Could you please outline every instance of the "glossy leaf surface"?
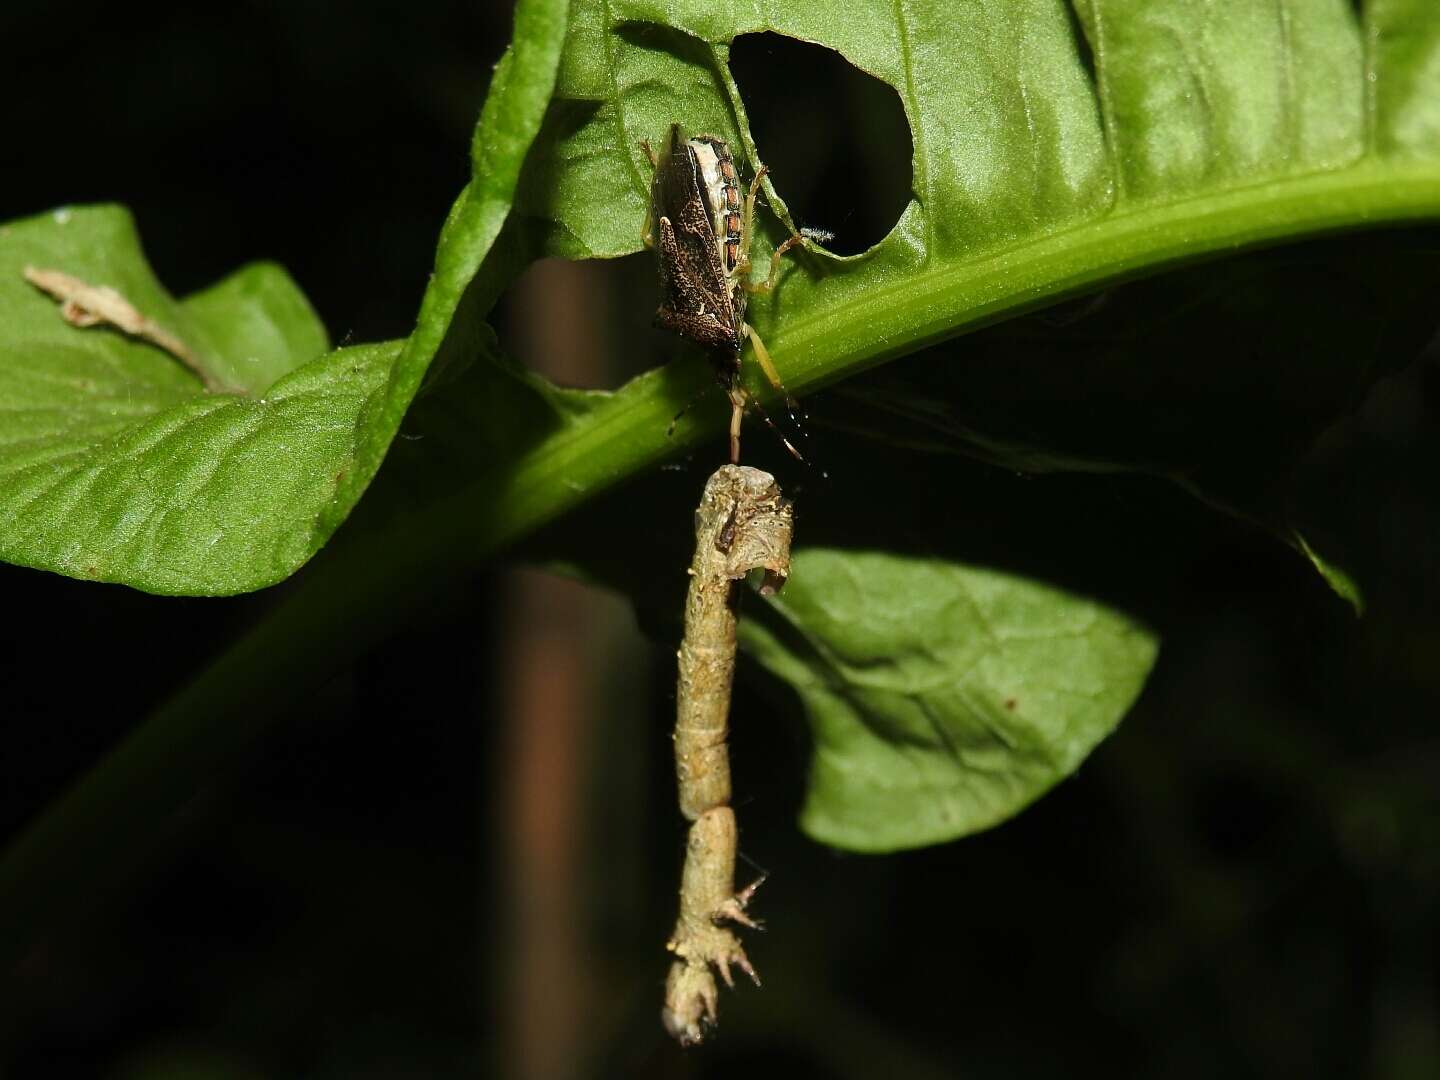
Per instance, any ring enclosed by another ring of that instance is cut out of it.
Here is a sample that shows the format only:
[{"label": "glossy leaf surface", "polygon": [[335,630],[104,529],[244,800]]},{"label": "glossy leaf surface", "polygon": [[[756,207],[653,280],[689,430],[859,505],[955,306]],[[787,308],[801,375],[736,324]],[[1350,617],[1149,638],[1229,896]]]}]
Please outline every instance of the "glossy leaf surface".
[{"label": "glossy leaf surface", "polygon": [[1000,572],[933,559],[811,548],[798,553],[791,583],[774,602],[787,631],[778,634],[756,619],[744,623],[745,644],[767,668],[797,688],[810,714],[816,743],[802,825],[811,835],[832,845],[876,852],[940,842],[989,827],[1012,815],[1072,771],[1123,716],[1139,691],[1157,650],[1152,634],[1122,614],[1074,595]]}]

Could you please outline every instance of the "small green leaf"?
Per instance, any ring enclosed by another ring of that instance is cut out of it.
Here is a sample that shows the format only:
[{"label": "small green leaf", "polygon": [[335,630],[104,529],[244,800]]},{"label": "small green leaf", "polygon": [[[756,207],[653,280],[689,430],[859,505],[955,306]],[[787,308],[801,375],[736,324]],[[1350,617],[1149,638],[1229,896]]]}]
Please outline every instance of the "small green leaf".
[{"label": "small green leaf", "polygon": [[[324,330],[285,272],[269,264],[247,267],[189,301],[175,302],[146,266],[129,214],[114,208],[73,208],[17,222],[0,229],[0,321],[8,330],[0,349],[0,396],[7,418],[0,430],[0,558],[79,577],[127,583],[153,592],[216,594],[252,589],[285,578],[317,548],[316,514],[331,498],[352,456],[355,420],[366,398],[382,385],[396,349],[384,345],[347,349],[310,362],[326,348]],[[76,328],[62,319],[56,302],[23,279],[26,266],[53,269],[117,291],[139,311],[185,343],[209,371],[250,394],[205,394],[199,377],[161,349],[108,327]]]},{"label": "small green leaf", "polygon": [[1070,773],[1118,723],[1136,698],[1154,661],[1158,643],[1144,626],[1095,602],[1010,574],[938,560],[832,549],[803,549],[795,555],[790,582],[772,605],[786,625],[777,630],[758,619],[742,620],[743,644],[769,669],[798,689],[810,716],[816,746],[801,824],[817,840],[858,851],[887,851],[947,841],[994,825],[1010,817]]},{"label": "small green leaf", "polygon": [[[189,347],[205,370],[222,382],[251,395],[259,395],[277,379],[329,348],[325,332],[312,308],[282,268],[264,263],[250,265],[181,303],[168,294],[146,263],[132,217],[119,207],[68,207],[0,226],[0,316],[5,327],[4,346],[22,359],[30,348],[66,350],[77,373],[88,372],[81,362],[88,356],[92,369],[104,369],[112,386],[131,384],[143,394],[147,388],[187,397],[204,390],[199,378],[166,351],[110,328],[77,329],[61,318],[57,301],[24,279],[27,269],[56,270],[89,284],[114,290],[141,313]],[[72,372],[38,365],[33,375],[55,374],[57,389]],[[18,377],[7,366],[0,378]],[[75,401],[84,408],[86,397]]]},{"label": "small green leaf", "polygon": [[330,350],[328,335],[305,297],[283,269],[274,263],[259,263],[241,268],[210,288],[187,297],[183,304],[190,321],[217,352],[216,372],[226,381],[260,395],[283,376]]},{"label": "small green leaf", "polygon": [[[523,160],[548,102],[564,31],[564,0],[530,0],[518,6],[516,41],[498,68],[474,141],[475,175],[446,224],[416,333],[408,341],[327,352],[326,335],[307,302],[280,268],[266,264],[248,267],[184,302],[171,299],[146,265],[129,215],[115,208],[66,209],[0,227],[0,398],[6,420],[0,432],[0,558],[79,577],[125,583],[151,592],[211,595],[253,590],[284,579],[312,556],[346,518],[375,474],[427,369],[448,334],[459,353],[474,353],[470,320],[456,325],[458,304],[500,234]],[[77,328],[62,320],[56,302],[23,279],[25,267],[56,270],[91,285],[109,288],[187,347],[208,376],[243,393],[206,393],[200,378],[160,348],[105,327]],[[548,406],[542,394],[491,365],[485,392],[493,409],[522,397]],[[499,283],[523,264],[497,260],[478,308],[482,318]]]}]

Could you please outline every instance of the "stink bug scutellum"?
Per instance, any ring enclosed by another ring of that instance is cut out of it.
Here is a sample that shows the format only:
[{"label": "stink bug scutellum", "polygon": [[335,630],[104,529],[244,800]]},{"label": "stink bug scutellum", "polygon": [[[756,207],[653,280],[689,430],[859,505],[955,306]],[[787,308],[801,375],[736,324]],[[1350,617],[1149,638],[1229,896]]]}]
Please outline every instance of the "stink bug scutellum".
[{"label": "stink bug scutellum", "polygon": [[[748,337],[767,379],[795,410],[795,400],[788,394],[761,339],[744,319],[748,294],[772,289],[783,254],[806,238],[794,234],[775,249],[766,281],[751,283],[750,247],[757,194],[768,167],[761,165],[742,198],[739,178],[727,143],[707,134],[684,138],[678,124],[671,127],[668,143],[657,156],[647,143],[641,143],[654,168],[650,206],[643,233],[644,244],[657,250],[661,295],[654,322],[706,348],[718,379],[731,401],[730,447],[732,463],[738,463],[741,422],[746,406],[753,406],[773,430],[775,426],[741,383],[741,351]],[[803,461],[803,455],[775,429],[790,454]]]}]

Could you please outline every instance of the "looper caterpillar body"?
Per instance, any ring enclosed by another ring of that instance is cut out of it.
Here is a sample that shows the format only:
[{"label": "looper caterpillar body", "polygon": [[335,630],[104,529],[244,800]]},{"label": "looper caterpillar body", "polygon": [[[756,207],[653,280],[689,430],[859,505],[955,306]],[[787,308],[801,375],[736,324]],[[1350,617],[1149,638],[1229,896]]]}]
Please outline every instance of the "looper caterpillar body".
[{"label": "looper caterpillar body", "polygon": [[728,464],[711,475],[696,513],[696,545],[685,609],[685,633],[678,654],[677,711],[675,753],[681,812],[691,821],[676,925],[667,946],[676,958],[668,975],[663,1018],[667,1030],[684,1045],[698,1043],[716,1019],[718,989],[711,966],[718,967],[727,985],[733,985],[730,970],[732,963],[760,982],[735,933],[721,921],[757,926],[744,910],[760,881],[737,893],[733,890],[737,837],[726,743],[736,644],[735,583],[753,570],[764,570],[761,595],[776,593],[788,576],[794,512],[770,473]]}]

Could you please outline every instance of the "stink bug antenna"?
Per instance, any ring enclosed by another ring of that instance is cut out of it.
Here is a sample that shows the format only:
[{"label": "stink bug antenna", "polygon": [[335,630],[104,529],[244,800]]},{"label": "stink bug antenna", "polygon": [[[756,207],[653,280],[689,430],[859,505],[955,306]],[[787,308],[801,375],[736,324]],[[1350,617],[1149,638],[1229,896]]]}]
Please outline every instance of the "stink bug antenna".
[{"label": "stink bug antenna", "polygon": [[[803,464],[813,467],[812,463],[783,432],[756,398],[738,384],[729,393],[735,411],[732,417],[732,464],[738,463],[739,451],[738,440],[740,436],[733,418],[742,416],[745,410],[753,410],[771,430],[790,455]],[[796,413],[798,409],[801,416],[805,415],[797,400],[787,397],[787,411],[796,431],[801,438],[808,442],[809,435]],[[667,428],[666,437],[671,439],[679,422],[706,395],[702,394],[691,400],[675,414]],[[826,475],[821,469],[821,477]]]},{"label": "stink bug antenna", "polygon": [[[754,410],[782,444],[792,457],[803,464],[810,465],[809,461],[786,436],[758,400],[752,395],[745,393],[745,407]],[[799,424],[792,409],[789,414],[798,431],[803,433],[804,429]]]}]

